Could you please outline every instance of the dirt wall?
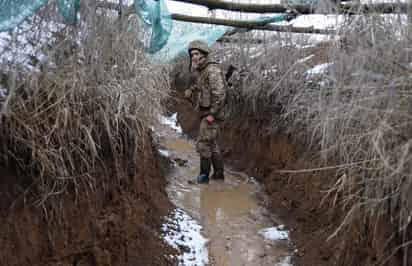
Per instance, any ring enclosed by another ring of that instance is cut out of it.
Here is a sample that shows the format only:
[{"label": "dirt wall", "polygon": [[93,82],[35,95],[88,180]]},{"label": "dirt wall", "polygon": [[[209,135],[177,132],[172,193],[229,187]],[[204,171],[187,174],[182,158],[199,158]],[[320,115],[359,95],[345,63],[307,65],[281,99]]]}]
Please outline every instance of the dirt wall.
[{"label": "dirt wall", "polygon": [[174,252],[160,242],[159,233],[162,216],[166,215],[171,206],[165,191],[165,180],[159,166],[158,159],[151,138],[147,136],[147,145],[143,146],[139,152],[139,167],[132,173],[125,168],[124,174],[113,172],[109,166],[107,171],[103,171],[95,176],[95,189],[85,189],[83,184],[79,184],[77,196],[69,192],[64,195],[59,195],[59,203],[51,209],[43,209],[23,202],[21,193],[6,193],[14,190],[18,191],[20,186],[18,179],[12,172],[3,169],[0,184],[0,196],[10,204],[2,204],[0,223],[0,245],[3,249],[0,253],[0,265],[59,265],[63,266],[74,265],[114,265],[118,266],[127,265],[174,265],[166,254]]}]

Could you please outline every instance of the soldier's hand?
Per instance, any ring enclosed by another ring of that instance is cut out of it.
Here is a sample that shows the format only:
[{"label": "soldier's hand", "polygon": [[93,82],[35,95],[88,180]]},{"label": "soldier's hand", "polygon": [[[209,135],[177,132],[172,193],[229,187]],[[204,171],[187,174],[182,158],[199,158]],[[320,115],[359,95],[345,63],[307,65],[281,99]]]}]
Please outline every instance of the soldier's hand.
[{"label": "soldier's hand", "polygon": [[190,89],[186,89],[184,93],[184,97],[187,98],[191,98],[192,94],[192,91]]},{"label": "soldier's hand", "polygon": [[206,119],[208,122],[209,123],[213,123],[215,119],[214,118],[212,115],[208,115],[206,118]]}]

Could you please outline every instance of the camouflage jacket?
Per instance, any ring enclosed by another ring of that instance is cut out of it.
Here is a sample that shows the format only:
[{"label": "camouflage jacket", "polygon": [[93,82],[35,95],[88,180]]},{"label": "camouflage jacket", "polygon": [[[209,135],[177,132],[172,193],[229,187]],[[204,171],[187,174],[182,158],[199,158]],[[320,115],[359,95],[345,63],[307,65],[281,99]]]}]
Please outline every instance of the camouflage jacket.
[{"label": "camouflage jacket", "polygon": [[201,117],[209,115],[213,115],[216,119],[220,120],[224,120],[225,115],[224,110],[224,106],[226,102],[226,82],[222,71],[220,67],[217,63],[211,62],[207,62],[204,67],[200,69],[196,84],[190,89],[194,92],[195,98],[195,104],[196,108],[199,112]]}]

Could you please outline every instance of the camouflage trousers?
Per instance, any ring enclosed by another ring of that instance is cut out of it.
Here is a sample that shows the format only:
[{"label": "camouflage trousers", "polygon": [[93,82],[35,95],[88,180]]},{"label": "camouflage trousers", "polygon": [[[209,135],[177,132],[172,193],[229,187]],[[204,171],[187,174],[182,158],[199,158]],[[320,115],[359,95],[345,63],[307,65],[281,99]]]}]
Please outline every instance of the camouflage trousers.
[{"label": "camouflage trousers", "polygon": [[199,133],[196,145],[196,149],[199,154],[201,158],[211,158],[213,153],[220,153],[220,150],[217,141],[219,135],[220,127],[220,122],[215,120],[213,123],[209,123],[205,117],[201,119]]}]

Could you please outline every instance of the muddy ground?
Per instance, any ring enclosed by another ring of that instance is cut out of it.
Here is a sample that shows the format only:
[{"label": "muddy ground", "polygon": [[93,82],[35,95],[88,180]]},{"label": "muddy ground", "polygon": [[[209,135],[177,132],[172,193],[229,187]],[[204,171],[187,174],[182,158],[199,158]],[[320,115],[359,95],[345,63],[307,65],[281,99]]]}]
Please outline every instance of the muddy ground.
[{"label": "muddy ground", "polygon": [[[384,221],[362,221],[328,241],[330,236],[342,222],[346,210],[339,204],[334,204],[333,198],[325,198],[326,192],[336,180],[334,171],[299,174],[281,174],[276,171],[283,169],[303,169],[317,167],[316,162],[307,160],[311,151],[306,150],[306,146],[292,136],[281,132],[273,133],[264,121],[260,121],[252,118],[225,122],[220,141],[222,145],[226,162],[237,169],[257,178],[262,183],[270,201],[270,209],[287,225],[291,233],[291,239],[296,249],[292,261],[294,266],[320,266],[343,265],[358,266],[375,265],[378,258],[382,257],[387,246],[385,241],[390,238],[390,231]],[[174,109],[178,114],[178,119],[184,132],[195,138],[198,125],[198,119],[191,106],[182,100]],[[394,256],[382,265],[401,265],[398,257]],[[374,229],[381,233],[379,238],[372,238],[370,234]]]},{"label": "muddy ground", "polygon": [[[47,216],[43,209],[23,201],[19,192],[23,184],[16,182],[20,179],[11,172],[3,170],[0,187],[2,205],[0,221],[1,226],[0,231],[0,265],[15,266],[31,265],[76,266],[97,265],[101,266],[118,265],[176,265],[166,254],[175,252],[160,241],[159,232],[162,222],[162,217],[166,215],[171,207],[165,191],[166,186],[164,176],[159,167],[157,151],[153,145],[145,145],[139,155],[139,168],[132,172],[120,174],[109,170],[96,175],[95,189],[91,191],[80,187],[77,199],[73,197],[74,193],[69,192],[62,196],[62,200],[55,209],[47,209]],[[148,135],[146,143],[153,143]]]},{"label": "muddy ground", "polygon": [[[96,176],[96,184],[94,190],[80,190],[76,199],[72,193],[65,194],[57,208],[46,211],[27,202],[24,204],[21,192],[27,180],[21,179],[11,172],[3,169],[0,187],[1,198],[0,235],[0,265],[149,265],[177,265],[168,255],[175,252],[160,240],[159,233],[162,223],[162,219],[172,207],[165,191],[166,181],[160,167],[156,148],[152,145],[145,145],[139,156],[139,168],[132,173],[116,174],[112,171],[106,171]],[[385,249],[385,241],[391,233],[387,228],[384,221],[373,221],[374,227],[361,223],[333,239],[328,242],[327,239],[340,223],[344,211],[341,206],[332,206],[332,200],[327,200],[320,204],[325,195],[322,191],[326,190],[334,180],[333,173],[311,174],[278,174],[277,169],[299,169],[312,167],[314,163],[305,159],[305,147],[298,143],[291,135],[267,131],[264,122],[248,119],[241,121],[230,121],[226,123],[221,140],[224,147],[225,160],[232,166],[257,178],[263,185],[268,197],[270,209],[287,225],[296,251],[293,257],[293,265],[317,266],[336,265],[373,265]],[[179,104],[177,109],[182,129],[190,135],[195,135],[198,121],[189,104]],[[371,239],[367,233],[373,230],[381,231],[381,239]],[[386,265],[401,265],[395,257],[387,261]],[[153,143],[149,137],[147,143]]]},{"label": "muddy ground", "polygon": [[[179,245],[184,245],[188,248],[181,248],[187,255],[187,259],[183,259],[182,265],[193,266],[207,265],[212,266],[285,266],[290,265],[291,254],[293,250],[290,245],[288,230],[280,219],[267,210],[267,198],[259,183],[252,177],[233,169],[227,164],[225,171],[225,180],[212,180],[207,184],[197,184],[192,182],[199,172],[199,156],[195,149],[194,141],[170,128],[165,128],[160,130],[161,153],[171,159],[173,167],[168,174],[169,183],[167,189],[170,198],[175,205],[195,219],[201,227],[201,232],[207,240],[195,241],[199,244],[207,243],[204,248],[200,245],[192,245],[181,240]],[[188,235],[188,239],[202,239],[202,237]],[[187,237],[183,236],[178,238],[184,239]]]}]

